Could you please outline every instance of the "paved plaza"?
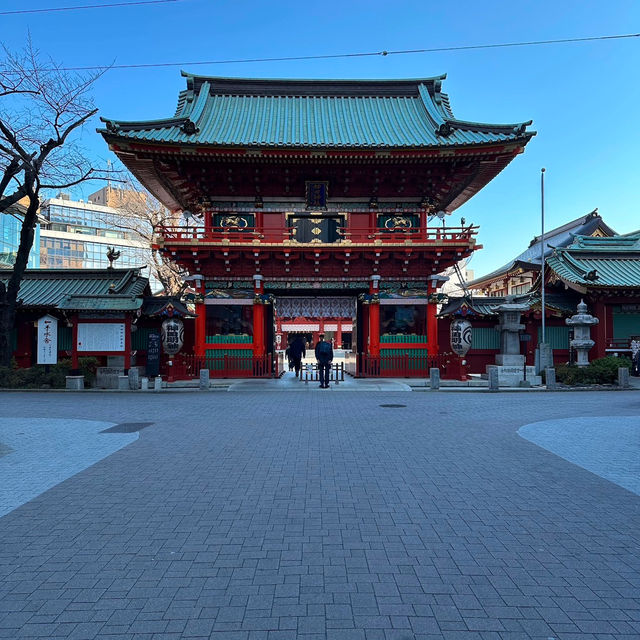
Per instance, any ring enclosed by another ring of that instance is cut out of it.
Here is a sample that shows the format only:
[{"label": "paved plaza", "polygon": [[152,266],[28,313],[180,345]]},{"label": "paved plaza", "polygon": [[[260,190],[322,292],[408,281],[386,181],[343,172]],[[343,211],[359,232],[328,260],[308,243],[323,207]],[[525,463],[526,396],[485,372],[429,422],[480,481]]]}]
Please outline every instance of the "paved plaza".
[{"label": "paved plaza", "polygon": [[522,640],[638,640],[640,631],[640,392],[516,393],[397,391],[390,387],[380,392],[275,393],[257,388],[205,392],[121,393],[0,393],[0,523],[0,638],[88,639],[345,640]]}]

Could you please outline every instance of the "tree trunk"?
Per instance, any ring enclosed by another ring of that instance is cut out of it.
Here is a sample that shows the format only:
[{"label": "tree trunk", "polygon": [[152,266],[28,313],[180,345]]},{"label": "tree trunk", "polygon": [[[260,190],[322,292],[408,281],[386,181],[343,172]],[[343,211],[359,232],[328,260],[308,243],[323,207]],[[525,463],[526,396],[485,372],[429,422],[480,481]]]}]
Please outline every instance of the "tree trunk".
[{"label": "tree trunk", "polygon": [[9,366],[13,352],[11,347],[10,334],[15,327],[16,313],[18,305],[18,294],[21,282],[25,272],[34,239],[34,232],[37,221],[37,212],[39,205],[39,200],[36,192],[29,188],[30,201],[23,222],[20,237],[20,241],[15,263],[6,287],[0,282],[0,366]]}]

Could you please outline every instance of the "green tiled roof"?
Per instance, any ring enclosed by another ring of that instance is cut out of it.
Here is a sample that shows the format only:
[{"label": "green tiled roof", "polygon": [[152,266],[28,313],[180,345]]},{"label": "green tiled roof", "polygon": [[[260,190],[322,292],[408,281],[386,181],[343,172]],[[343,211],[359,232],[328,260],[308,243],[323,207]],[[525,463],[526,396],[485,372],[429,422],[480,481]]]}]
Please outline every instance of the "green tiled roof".
[{"label": "green tiled roof", "polygon": [[104,295],[90,296],[65,296],[57,306],[58,309],[80,311],[134,311],[141,308],[143,301],[141,296],[109,294]]},{"label": "green tiled roof", "polygon": [[[141,276],[139,269],[104,269],[100,270],[64,269],[28,269],[22,281],[18,296],[24,307],[56,307],[69,297],[81,297],[113,295],[132,297],[149,294],[148,278]],[[0,272],[0,279],[7,283],[9,276],[9,272]],[[108,294],[111,288],[112,294]],[[85,309],[89,307],[79,307]]]},{"label": "green tiled roof", "polygon": [[206,77],[184,74],[187,79],[187,90],[180,93],[175,117],[153,121],[127,122],[104,119],[107,128],[98,130],[109,140],[122,139],[165,144],[258,147],[303,147],[385,148],[465,146],[528,140],[534,133],[525,130],[531,122],[496,125],[457,120],[453,117],[447,95],[440,90],[444,76],[412,80],[267,80]]},{"label": "green tiled roof", "polygon": [[577,236],[570,246],[556,250],[547,260],[548,267],[564,282],[581,290],[597,288],[640,288],[640,231],[635,233],[607,238]]}]

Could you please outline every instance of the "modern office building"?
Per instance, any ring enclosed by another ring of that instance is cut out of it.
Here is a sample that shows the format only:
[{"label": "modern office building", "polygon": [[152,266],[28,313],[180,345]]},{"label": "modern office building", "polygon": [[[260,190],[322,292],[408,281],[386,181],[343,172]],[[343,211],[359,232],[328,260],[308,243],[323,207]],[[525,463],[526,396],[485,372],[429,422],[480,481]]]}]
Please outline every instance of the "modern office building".
[{"label": "modern office building", "polygon": [[[42,227],[40,235],[40,267],[45,268],[56,268],[95,269],[108,267],[110,263],[107,254],[109,247],[113,247],[120,255],[116,263],[117,268],[139,267],[151,264],[151,248],[140,237],[135,230],[142,222],[123,209],[94,204],[91,199],[87,202],[71,200],[67,194],[59,194],[58,197],[45,200],[41,206]],[[152,281],[152,288],[156,289],[152,273],[146,272]]]},{"label": "modern office building", "polygon": [[[16,204],[11,206],[8,210],[0,215],[0,269],[13,267],[18,250],[23,217],[26,210],[21,204]],[[40,265],[40,227],[39,223],[36,227],[33,246],[29,256],[28,268],[38,268]]]}]

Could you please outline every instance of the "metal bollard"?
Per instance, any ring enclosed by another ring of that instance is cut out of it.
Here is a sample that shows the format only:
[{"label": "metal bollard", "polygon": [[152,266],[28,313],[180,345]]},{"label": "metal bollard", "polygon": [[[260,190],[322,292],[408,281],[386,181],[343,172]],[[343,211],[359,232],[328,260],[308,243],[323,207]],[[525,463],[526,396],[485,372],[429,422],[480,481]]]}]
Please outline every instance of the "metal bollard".
[{"label": "metal bollard", "polygon": [[157,392],[161,391],[162,385],[162,380],[161,376],[157,376],[154,380],[154,391]]},{"label": "metal bollard", "polygon": [[439,390],[440,386],[440,372],[439,368],[429,368],[429,376],[430,386],[431,390]]},{"label": "metal bollard", "polygon": [[210,372],[208,368],[206,369],[200,369],[199,374],[199,389],[202,391],[209,391],[210,376]]},{"label": "metal bollard", "polygon": [[339,377],[339,367],[338,363],[335,363],[335,385],[339,385],[340,380]]},{"label": "metal bollard", "polygon": [[555,368],[548,367],[545,371],[546,381],[546,390],[556,390],[557,388],[556,377],[556,373]]},{"label": "metal bollard", "polygon": [[626,367],[618,367],[618,387],[621,389],[629,389],[629,369]]},{"label": "metal bollard", "polygon": [[488,374],[489,388],[489,392],[499,392],[499,380],[498,371],[497,367],[493,366],[489,368]]}]

